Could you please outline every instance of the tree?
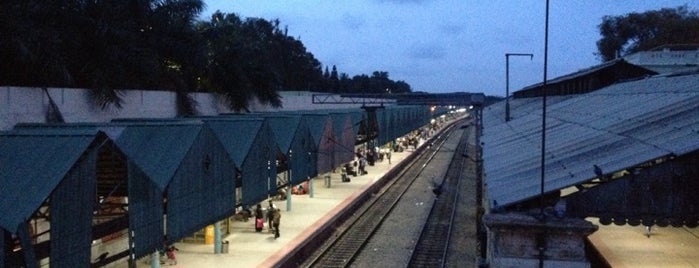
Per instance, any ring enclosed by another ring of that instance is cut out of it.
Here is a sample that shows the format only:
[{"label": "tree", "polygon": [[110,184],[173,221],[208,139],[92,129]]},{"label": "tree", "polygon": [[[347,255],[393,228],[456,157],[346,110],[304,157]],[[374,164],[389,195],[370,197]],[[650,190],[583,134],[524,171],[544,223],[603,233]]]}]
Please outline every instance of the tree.
[{"label": "tree", "polygon": [[172,90],[176,91],[178,115],[193,115],[196,111],[196,101],[188,94],[192,91],[198,89],[198,79],[201,75],[201,71],[205,65],[207,53],[205,43],[195,28],[198,14],[204,9],[203,1],[197,0],[192,1],[186,0],[178,1],[157,1],[151,5],[152,9],[148,10],[148,21],[150,22],[148,40],[148,46],[153,48],[153,52],[157,54],[157,79],[149,79],[145,81],[156,81],[151,86],[159,88]]},{"label": "tree", "polygon": [[669,44],[684,44],[699,43],[699,13],[689,9],[686,5],[675,8],[668,8],[640,13],[630,13],[624,16],[604,16],[602,22],[598,27],[602,38],[597,41],[598,55],[602,61],[608,61],[627,54],[638,52]]},{"label": "tree", "polygon": [[337,69],[335,65],[333,65],[332,70],[330,74],[329,79],[330,91],[335,93],[339,91],[339,79]]},{"label": "tree", "polygon": [[308,52],[302,42],[293,38],[288,36],[285,31],[276,31],[275,40],[277,56],[280,62],[278,69],[281,73],[282,79],[282,84],[280,90],[317,90],[323,87],[324,80],[322,71],[321,63],[316,59],[312,53]]},{"label": "tree", "polygon": [[344,73],[340,74],[335,66],[323,73],[321,64],[305,47],[302,42],[287,35],[287,30],[279,27],[279,20],[269,21],[257,18],[240,19],[236,14],[213,13],[210,21],[196,19],[204,7],[203,0],[137,0],[123,1],[113,0],[95,1],[75,0],[53,1],[25,0],[2,0],[0,6],[0,85],[39,87],[73,87],[89,89],[92,101],[104,109],[108,106],[121,107],[122,89],[164,89],[176,92],[178,114],[195,114],[196,102],[188,95],[192,91],[216,92],[224,95],[230,108],[237,111],[246,110],[250,101],[256,99],[273,107],[282,107],[278,90],[305,90],[326,92],[381,93],[388,87],[394,92],[410,90],[407,84],[390,80],[387,72],[375,72],[373,76],[361,75],[351,79]]},{"label": "tree", "polygon": [[188,71],[195,70],[192,55],[197,55],[197,42],[192,35],[192,23],[203,8],[203,0],[188,0],[96,1],[69,0],[63,1],[8,0],[0,2],[0,45],[0,55],[3,59],[0,65],[0,84],[8,85],[44,87],[78,87],[90,89],[93,102],[104,108],[110,104],[120,108],[121,98],[119,89],[130,88],[151,88],[168,89],[184,92],[193,79],[185,77]]},{"label": "tree", "polygon": [[278,60],[272,56],[273,43],[271,39],[276,26],[261,19],[250,19],[243,21],[235,14],[226,14],[216,11],[208,22],[202,22],[199,26],[199,30],[208,42],[208,59],[202,79],[202,87],[224,95],[230,108],[237,111],[248,110],[249,103],[254,97],[264,104],[269,104],[273,107],[281,107],[281,101],[277,91],[280,87],[281,81],[278,69]]},{"label": "tree", "polygon": [[[62,52],[62,47],[67,46],[70,41],[64,37],[63,31],[70,27],[64,27],[71,21],[61,15],[69,12],[62,13],[56,12],[61,9],[61,4],[51,3],[42,3],[38,1],[7,0],[0,2],[0,52],[0,84],[5,85],[46,87],[47,86],[69,86],[73,80],[68,67],[65,56]],[[64,23],[56,23],[60,20]]]}]

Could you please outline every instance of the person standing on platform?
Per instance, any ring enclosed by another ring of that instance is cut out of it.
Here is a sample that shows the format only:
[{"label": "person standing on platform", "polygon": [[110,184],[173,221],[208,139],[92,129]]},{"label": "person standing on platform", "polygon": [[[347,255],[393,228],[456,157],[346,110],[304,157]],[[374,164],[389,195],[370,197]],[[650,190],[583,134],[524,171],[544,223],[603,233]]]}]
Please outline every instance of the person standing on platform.
[{"label": "person standing on platform", "polygon": [[366,167],[368,163],[367,159],[363,156],[362,156],[359,161],[359,169],[360,175],[364,175],[367,174]]},{"label": "person standing on platform", "polygon": [[359,158],[355,158],[355,161],[353,163],[353,176],[357,176],[359,172],[358,164]]},{"label": "person standing on platform", "polygon": [[280,231],[279,229],[281,214],[280,210],[275,207],[273,209],[273,223],[275,234],[274,238],[276,239],[276,238],[280,237]]},{"label": "person standing on platform", "polygon": [[167,258],[170,265],[176,265],[177,263],[176,255],[175,251],[176,251],[180,250],[173,245],[172,245],[168,247],[167,246],[166,252]]},{"label": "person standing on platform", "polygon": [[269,206],[266,213],[268,224],[268,228],[269,232],[273,232],[273,222],[274,206],[271,200],[269,202]]},{"label": "person standing on platform", "polygon": [[257,206],[255,210],[255,228],[256,232],[260,232],[263,230],[264,226],[264,216],[261,204],[257,204]]},{"label": "person standing on platform", "polygon": [[391,164],[391,150],[389,149],[386,154],[386,157],[388,161],[388,164]]}]

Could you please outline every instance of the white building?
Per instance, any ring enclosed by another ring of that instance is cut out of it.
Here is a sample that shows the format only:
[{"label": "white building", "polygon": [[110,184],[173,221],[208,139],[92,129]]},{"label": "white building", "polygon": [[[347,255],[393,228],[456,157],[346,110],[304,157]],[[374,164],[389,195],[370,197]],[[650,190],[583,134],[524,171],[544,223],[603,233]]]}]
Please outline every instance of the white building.
[{"label": "white building", "polygon": [[659,73],[665,73],[680,72],[696,70],[699,68],[699,44],[693,45],[665,45],[646,51],[639,52],[627,55],[623,57],[627,62],[652,70]]}]

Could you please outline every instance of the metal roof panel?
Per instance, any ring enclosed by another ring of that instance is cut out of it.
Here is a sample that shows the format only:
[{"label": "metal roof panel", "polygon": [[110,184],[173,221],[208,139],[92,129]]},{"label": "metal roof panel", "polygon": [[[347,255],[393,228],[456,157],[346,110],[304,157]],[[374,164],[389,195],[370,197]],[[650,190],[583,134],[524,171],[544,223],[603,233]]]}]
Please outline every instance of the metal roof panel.
[{"label": "metal roof panel", "polygon": [[164,191],[177,171],[188,152],[199,135],[204,124],[137,124],[127,126],[115,140],[118,147],[138,166],[154,181],[161,191]]},{"label": "metal roof panel", "polygon": [[263,126],[263,119],[256,120],[246,119],[236,119],[234,116],[229,118],[215,119],[206,120],[207,123],[218,137],[222,144],[224,145],[236,164],[243,165],[248,155],[252,149],[256,137]]},{"label": "metal roof panel", "polygon": [[[593,92],[572,97],[556,98],[547,106],[547,119],[545,192],[553,191],[591,180],[596,177],[592,165],[598,165],[607,173],[623,170],[648,161],[669,155],[682,155],[699,149],[699,86],[699,74],[679,76],[660,76],[629,82],[616,84]],[[491,204],[508,205],[538,196],[540,192],[541,162],[541,97],[527,100],[514,101],[513,120],[505,123],[500,103],[484,111],[484,163],[487,194]]]},{"label": "metal roof panel", "polygon": [[0,132],[0,189],[0,211],[3,215],[0,219],[0,226],[11,232],[15,232],[18,225],[33,214],[78,161],[88,148],[96,139],[98,132],[73,130],[66,131],[54,130],[14,131]]}]

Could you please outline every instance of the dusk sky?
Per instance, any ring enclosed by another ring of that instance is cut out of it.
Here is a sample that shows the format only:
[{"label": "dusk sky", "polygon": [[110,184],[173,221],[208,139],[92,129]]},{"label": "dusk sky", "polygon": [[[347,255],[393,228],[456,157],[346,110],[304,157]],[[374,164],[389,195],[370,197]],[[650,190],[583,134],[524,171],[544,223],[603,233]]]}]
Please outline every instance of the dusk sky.
[{"label": "dusk sky", "polygon": [[[205,0],[207,7],[202,16],[208,20],[212,12],[237,13],[241,18],[256,17],[268,20],[279,19],[282,28],[286,27],[290,36],[300,40],[323,66],[337,66],[339,72],[352,76],[362,74],[370,75],[375,71],[387,71],[390,79],[409,83],[413,90],[436,93],[455,92],[480,92],[490,95],[504,96],[506,85],[506,53],[533,53],[535,58],[510,56],[510,92],[543,81],[545,17],[545,0],[539,0],[477,0],[347,0],[343,1],[313,0]],[[550,79],[598,64],[596,42],[600,37],[597,27],[605,15],[621,15],[686,5],[693,10],[699,9],[699,1],[677,0],[627,0],[623,1],[593,0],[578,1],[550,0],[549,21],[548,79]]]}]

